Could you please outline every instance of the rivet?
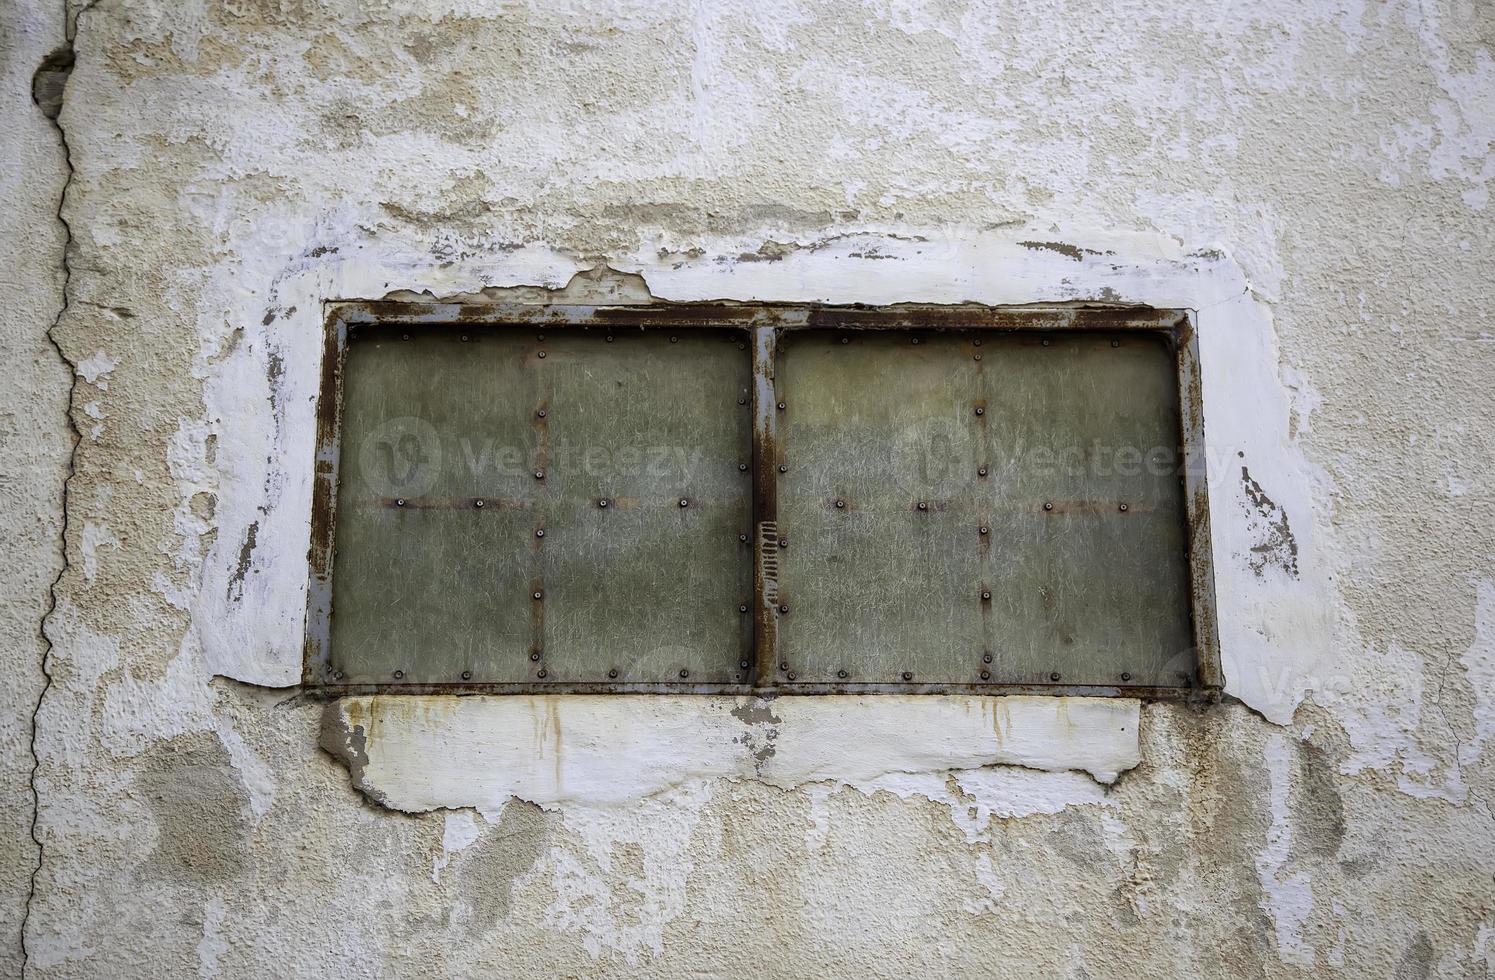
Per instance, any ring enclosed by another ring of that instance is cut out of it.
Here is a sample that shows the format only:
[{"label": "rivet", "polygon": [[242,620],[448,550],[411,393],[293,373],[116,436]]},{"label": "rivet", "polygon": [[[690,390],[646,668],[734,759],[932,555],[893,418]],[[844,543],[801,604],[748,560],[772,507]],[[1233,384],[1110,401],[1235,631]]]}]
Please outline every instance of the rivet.
[{"label": "rivet", "polygon": [[610,679],[614,679],[618,677],[618,670],[615,668],[610,668],[607,675]]},{"label": "rivet", "polygon": [[679,507],[683,508],[687,508],[689,505],[689,499],[683,497],[678,500]]},{"label": "rivet", "polygon": [[1041,341],[1041,345],[1047,347],[1051,345],[1051,341],[1047,338],[1043,338]]},{"label": "rivet", "polygon": [[482,499],[476,499],[474,503],[475,507],[480,509],[485,506],[485,501]]},{"label": "rivet", "polygon": [[548,675],[548,671],[544,668],[540,668],[536,673],[537,678],[542,679],[546,678]]},{"label": "rivet", "polygon": [[744,396],[740,396],[737,400],[737,404],[741,405],[745,405],[747,402],[747,398]]},{"label": "rivet", "polygon": [[1051,682],[1058,682],[1061,677],[1060,673],[1056,672],[1052,672],[1049,676]]},{"label": "rivet", "polygon": [[986,476],[988,472],[988,468],[985,466],[980,466],[978,469],[978,476],[982,477]]},{"label": "rivet", "polygon": [[975,353],[973,356],[973,360],[978,361],[982,360],[982,355],[979,353]]},{"label": "rivet", "polygon": [[398,669],[393,672],[393,677],[396,679],[402,679],[404,676],[404,671],[399,669]]},{"label": "rivet", "polygon": [[850,340],[848,337],[840,337],[840,343],[844,345],[849,344]]},{"label": "rivet", "polygon": [[1121,680],[1125,682],[1131,680],[1132,676],[1130,672],[1122,672],[1121,676]]},{"label": "rivet", "polygon": [[1110,343],[1111,347],[1115,348],[1119,347],[1120,343],[1119,340],[1113,339]]},{"label": "rivet", "polygon": [[541,342],[545,340],[545,334],[537,334],[537,340]]},{"label": "rivet", "polygon": [[1122,512],[1127,512],[1129,508],[1128,504],[1123,502],[1119,504],[1119,510]]},{"label": "rivet", "polygon": [[779,537],[777,543],[779,548],[787,548],[788,544],[787,537]]},{"label": "rivet", "polygon": [[777,470],[781,473],[786,473],[788,468],[786,464],[780,464]]},{"label": "rivet", "polygon": [[920,338],[914,336],[911,340],[911,344],[916,345],[920,344]]},{"label": "rivet", "polygon": [[782,411],[786,409],[786,402],[778,401],[776,405],[777,410]]},{"label": "rivet", "polygon": [[982,600],[990,600],[991,596],[991,592],[988,590],[983,590],[980,594]]},{"label": "rivet", "polygon": [[846,679],[848,676],[848,672],[843,669],[842,670],[838,670],[837,674],[838,678],[842,679]]},{"label": "rivet", "polygon": [[739,471],[748,471],[749,465],[745,463],[739,463],[738,466]]},{"label": "rivet", "polygon": [[991,653],[987,652],[988,653],[984,653],[982,658],[983,662],[989,664],[993,662],[993,657]]},{"label": "rivet", "polygon": [[981,680],[985,681],[990,679],[990,672],[983,669],[980,673]]},{"label": "rivet", "polygon": [[787,615],[790,610],[788,604],[780,604],[778,608],[779,613]]},{"label": "rivet", "polygon": [[845,509],[845,502],[841,499],[837,499],[834,503],[835,508],[840,509]]},{"label": "rivet", "polygon": [[979,535],[987,535],[989,532],[989,528],[985,526],[981,526],[979,529]]},{"label": "rivet", "polygon": [[606,335],[605,340],[609,343],[614,342],[614,337],[611,335]]},{"label": "rivet", "polygon": [[927,502],[921,501],[917,503],[917,509],[920,511],[927,511],[928,507]]},{"label": "rivet", "polygon": [[406,505],[406,501],[402,498],[400,498],[395,501],[397,507],[403,507]]},{"label": "rivet", "polygon": [[746,604],[740,604],[738,608],[739,613],[744,614],[748,613],[750,607]]},{"label": "rivet", "polygon": [[543,597],[543,592],[538,590],[532,593],[532,598],[536,600],[541,600]]},{"label": "rivet", "polygon": [[787,671],[789,668],[789,664],[786,662],[781,662],[779,665],[779,671]]},{"label": "rivet", "polygon": [[342,680],[345,676],[343,671],[339,670],[334,672],[334,678],[338,680]]},{"label": "rivet", "polygon": [[901,676],[904,681],[911,681],[913,678],[913,674],[910,672],[904,671]]},{"label": "rivet", "polygon": [[537,410],[536,414],[538,418],[544,418],[547,416],[547,412],[544,408]]},{"label": "rivet", "polygon": [[670,343],[678,343],[678,337],[676,336],[670,336]]},{"label": "rivet", "polygon": [[606,508],[609,506],[609,502],[607,498],[601,498],[598,502],[599,508]]},{"label": "rivet", "polygon": [[410,339],[410,335],[407,332],[406,334],[402,334],[402,340],[407,341]]},{"label": "rivet", "polygon": [[973,346],[979,347],[982,346],[983,341],[979,338],[976,338],[972,340]]},{"label": "rivet", "polygon": [[687,669],[681,669],[679,672],[679,678],[683,679],[687,678],[689,673]]},{"label": "rivet", "polygon": [[744,543],[749,540],[749,535],[745,533],[740,533],[738,536],[739,541]]},{"label": "rivet", "polygon": [[464,334],[460,338],[461,342],[465,343],[468,342],[468,336]]},{"label": "rivet", "polygon": [[1045,502],[1043,505],[1043,509],[1046,511],[1053,511],[1053,506],[1052,502]]},{"label": "rivet", "polygon": [[543,359],[547,356],[545,351],[542,350],[537,353],[537,358]]},{"label": "rivet", "polygon": [[792,681],[796,679],[796,673],[792,671],[788,671],[786,675],[786,680]]},{"label": "rivet", "polygon": [[740,350],[746,350],[746,343],[738,343],[737,348]]},{"label": "rivet", "polygon": [[543,528],[535,530],[535,536],[538,538],[543,538],[545,535],[545,531]]},{"label": "rivet", "polygon": [[542,469],[538,469],[534,471],[534,475],[535,479],[539,480],[543,480],[545,477],[545,471]]},{"label": "rivet", "polygon": [[745,660],[739,660],[739,668],[743,670],[747,670],[750,666],[749,661]]},{"label": "rivet", "polygon": [[461,679],[465,681],[471,680],[472,676],[472,671],[463,671],[461,675]]},{"label": "rivet", "polygon": [[530,652],[529,659],[533,662],[538,662],[541,658],[541,654],[537,651]]},{"label": "rivet", "polygon": [[986,409],[982,406],[977,406],[975,409],[975,414],[978,416],[983,416]]}]

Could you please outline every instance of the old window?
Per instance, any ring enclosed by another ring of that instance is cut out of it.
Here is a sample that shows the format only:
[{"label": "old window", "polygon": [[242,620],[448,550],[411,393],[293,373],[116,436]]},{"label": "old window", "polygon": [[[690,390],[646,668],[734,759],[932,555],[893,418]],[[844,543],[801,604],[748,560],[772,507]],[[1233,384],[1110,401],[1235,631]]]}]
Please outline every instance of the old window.
[{"label": "old window", "polygon": [[1218,688],[1196,353],[1189,317],[1178,311],[1101,308],[678,306],[660,307],[473,307],[347,304],[329,320],[319,432],[305,680],[334,689],[620,691],[1027,691],[1193,695]]}]

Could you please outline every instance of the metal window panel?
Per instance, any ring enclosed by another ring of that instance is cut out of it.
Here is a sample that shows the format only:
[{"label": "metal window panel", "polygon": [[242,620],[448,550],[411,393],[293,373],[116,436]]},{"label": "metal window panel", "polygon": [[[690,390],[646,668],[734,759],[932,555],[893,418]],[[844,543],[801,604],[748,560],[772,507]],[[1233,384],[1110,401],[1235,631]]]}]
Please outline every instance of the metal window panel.
[{"label": "metal window panel", "polygon": [[334,680],[347,684],[552,684],[679,680],[731,683],[751,642],[750,619],[738,612],[750,586],[746,547],[738,537],[750,527],[749,474],[739,468],[751,454],[749,410],[738,403],[748,388],[749,359],[736,338],[714,330],[670,336],[652,332],[557,331],[547,336],[515,329],[371,327],[351,334],[342,375],[342,422],[329,662]]}]

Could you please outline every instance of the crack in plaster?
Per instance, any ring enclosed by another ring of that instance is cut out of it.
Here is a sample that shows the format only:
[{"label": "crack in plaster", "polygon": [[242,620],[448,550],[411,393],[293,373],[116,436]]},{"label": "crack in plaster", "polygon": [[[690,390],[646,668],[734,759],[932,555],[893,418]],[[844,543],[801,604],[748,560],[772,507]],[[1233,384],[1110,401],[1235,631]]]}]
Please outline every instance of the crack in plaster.
[{"label": "crack in plaster", "polygon": [[48,587],[48,604],[37,626],[44,648],[39,666],[44,680],[31,714],[29,746],[33,761],[29,781],[32,797],[32,812],[29,832],[36,849],[36,859],[30,875],[20,928],[21,976],[26,977],[31,958],[27,937],[36,896],[38,880],[45,860],[45,848],[39,829],[41,803],[39,779],[41,764],[39,745],[39,716],[54,680],[49,665],[54,644],[47,629],[58,608],[58,588],[70,567],[67,544],[69,528],[69,489],[76,472],[76,454],[83,437],[72,412],[80,373],[78,365],[70,359],[55,335],[69,309],[69,294],[72,276],[71,251],[74,240],[73,230],[65,214],[67,198],[76,175],[67,134],[61,119],[66,87],[75,63],[74,44],[80,17],[99,1],[94,0],[70,16],[64,9],[65,41],[39,64],[33,86],[33,101],[54,127],[63,156],[64,178],[58,197],[56,217],[65,234],[60,258],[62,278],[60,307],[44,333],[71,377],[67,398],[66,424],[72,440],[67,452],[66,471],[60,490],[59,570]]}]

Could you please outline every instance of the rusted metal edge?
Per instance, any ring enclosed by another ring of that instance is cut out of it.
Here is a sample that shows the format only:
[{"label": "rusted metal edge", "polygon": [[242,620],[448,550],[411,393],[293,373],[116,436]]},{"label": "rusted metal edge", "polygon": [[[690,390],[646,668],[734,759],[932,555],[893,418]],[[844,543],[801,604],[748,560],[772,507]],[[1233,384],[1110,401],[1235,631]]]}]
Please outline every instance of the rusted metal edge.
[{"label": "rusted metal edge", "polygon": [[1195,314],[1190,311],[1182,314],[1174,331],[1179,397],[1179,411],[1189,575],[1189,606],[1195,653],[1195,683],[1200,689],[1218,694],[1224,685],[1217,622],[1208,489],[1202,377]]},{"label": "rusted metal edge", "polygon": [[347,325],[336,306],[327,305],[325,314],[321,374],[317,407],[308,565],[309,569],[302,683],[310,686],[330,677],[330,635],[332,608],[331,578],[334,561],[338,475],[340,445],[343,366],[347,347]]},{"label": "rusted metal edge", "polygon": [[753,558],[754,594],[752,598],[754,638],[754,682],[762,687],[774,677],[779,657],[777,605],[779,601],[777,466],[780,460],[778,443],[776,365],[780,329],[769,325],[758,325],[752,329],[752,460]]},{"label": "rusted metal edge", "polygon": [[1213,703],[1219,700],[1218,692],[1193,688],[1058,684],[928,683],[787,682],[768,686],[727,683],[690,683],[558,682],[481,683],[473,682],[370,684],[321,684],[307,693],[330,700],[343,697],[381,695],[449,695],[666,694],[763,697],[769,699],[781,696],[915,694],[923,695],[1123,697],[1154,701]]}]

